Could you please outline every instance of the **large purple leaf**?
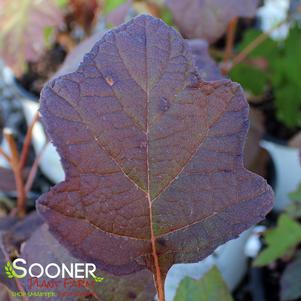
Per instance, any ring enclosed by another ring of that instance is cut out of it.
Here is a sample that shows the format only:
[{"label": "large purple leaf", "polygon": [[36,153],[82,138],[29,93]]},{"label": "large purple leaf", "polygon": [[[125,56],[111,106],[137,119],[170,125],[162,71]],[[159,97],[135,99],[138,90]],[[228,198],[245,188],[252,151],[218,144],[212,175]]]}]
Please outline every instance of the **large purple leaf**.
[{"label": "large purple leaf", "polygon": [[232,18],[237,16],[242,17],[251,17],[255,15],[256,10],[259,0],[239,0],[241,1],[233,0],[164,0],[172,13],[175,23],[183,35],[188,38],[199,38],[204,39],[210,42],[213,42],[219,38],[226,30],[227,24]]},{"label": "large purple leaf", "polygon": [[271,189],[262,178],[246,170],[243,166],[242,152],[248,126],[248,106],[240,86],[227,80],[208,82],[201,81],[187,45],[177,32],[158,19],[148,16],[140,16],[106,34],[85,57],[84,61],[76,72],[57,78],[46,85],[41,94],[41,108],[42,120],[50,137],[60,153],[67,179],[53,188],[39,199],[38,209],[50,225],[50,229],[75,256],[95,263],[102,269],[117,274],[128,274],[147,268],[154,272],[159,292],[167,271],[174,263],[197,261],[207,256],[219,245],[235,237],[253,224],[263,219],[272,206],[273,200]]}]

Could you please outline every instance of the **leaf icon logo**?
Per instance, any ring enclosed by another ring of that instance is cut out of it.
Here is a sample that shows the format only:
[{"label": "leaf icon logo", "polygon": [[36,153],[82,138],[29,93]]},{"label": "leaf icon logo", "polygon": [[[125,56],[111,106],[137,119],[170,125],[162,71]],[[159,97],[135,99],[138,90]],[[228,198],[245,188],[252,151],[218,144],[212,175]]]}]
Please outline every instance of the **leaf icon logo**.
[{"label": "leaf icon logo", "polygon": [[8,278],[13,279],[11,278],[15,278],[14,277],[13,269],[10,262],[8,261],[5,266],[5,272]]},{"label": "leaf icon logo", "polygon": [[10,262],[11,261],[8,261],[5,266],[4,269],[6,274],[9,279],[16,278],[23,278],[23,276],[21,276],[17,275],[12,266]]},{"label": "leaf icon logo", "polygon": [[93,276],[94,281],[97,283],[99,283],[103,281],[105,279],[103,277]]}]

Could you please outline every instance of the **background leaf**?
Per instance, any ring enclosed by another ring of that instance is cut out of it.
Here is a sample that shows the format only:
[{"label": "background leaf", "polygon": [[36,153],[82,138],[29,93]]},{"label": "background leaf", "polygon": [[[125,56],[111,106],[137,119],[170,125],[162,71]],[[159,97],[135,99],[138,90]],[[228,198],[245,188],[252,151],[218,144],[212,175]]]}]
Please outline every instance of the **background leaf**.
[{"label": "background leaf", "polygon": [[271,79],[274,91],[275,91],[275,97],[278,119],[290,128],[301,126],[301,102],[300,95],[301,91],[300,78],[300,74],[299,76],[301,65],[300,59],[301,47],[301,29],[296,26],[291,29],[287,38],[284,43],[283,47],[279,48],[277,60],[276,59],[271,62],[272,66]]},{"label": "background leaf", "polygon": [[[43,222],[36,212],[27,215],[27,217],[21,220],[14,218],[8,217],[0,219],[0,266],[5,271],[6,264],[14,259],[20,255],[20,250],[22,243],[28,239],[32,234]],[[14,280],[8,278],[4,276],[5,277],[0,277],[0,282],[8,288],[13,291],[20,291],[22,287],[21,279],[14,278]]]},{"label": "background leaf", "polygon": [[26,62],[36,62],[44,52],[46,45],[44,34],[45,28],[51,27],[56,28],[62,24],[63,16],[61,11],[54,0],[42,0],[38,1],[22,0],[17,1],[7,0],[0,0],[0,55],[7,65],[12,68],[17,76],[21,75],[25,68]]},{"label": "background leaf", "polygon": [[290,193],[289,195],[290,199],[294,201],[301,202],[301,184],[299,184],[299,185],[296,190],[296,191]]},{"label": "background leaf", "polygon": [[295,300],[301,297],[301,284],[299,280],[300,278],[301,280],[301,254],[299,253],[295,259],[290,263],[287,265],[281,277],[280,286],[281,284],[281,300],[284,301],[288,301]]},{"label": "background leaf", "polygon": [[191,51],[193,56],[194,62],[200,74],[202,80],[210,81],[213,80],[218,80],[223,78],[223,77],[220,72],[219,68],[217,64],[210,56],[208,50],[208,43],[204,40],[197,39],[193,40],[187,40],[188,45]]},{"label": "background leaf", "polygon": [[191,38],[200,38],[209,41],[210,43],[216,41],[226,30],[229,21],[235,16],[246,17],[251,17],[255,15],[258,2],[257,0],[246,0],[242,1],[230,0],[166,0],[166,3],[173,15],[175,23],[184,37]]},{"label": "background leaf", "polygon": [[103,12],[104,14],[108,14],[112,12],[112,11],[116,9],[123,4],[124,4],[129,1],[127,0],[108,0],[110,1],[105,1],[104,3]]},{"label": "background leaf", "polygon": [[277,227],[266,232],[264,236],[264,239],[267,245],[267,247],[259,254],[254,263],[255,266],[263,266],[271,263],[285,255],[289,250],[295,247],[300,243],[301,239],[301,225],[297,222],[292,219],[286,214],[282,214],[278,221]]},{"label": "background leaf", "polygon": [[[0,282],[6,287],[14,291],[18,291],[18,286],[19,280],[17,279],[12,280],[10,277],[6,277],[10,274],[6,265],[9,261],[10,257],[5,247],[5,245],[3,241],[3,235],[1,232],[0,237],[0,258],[1,274]],[[1,294],[6,295],[5,289],[2,288],[2,285],[0,285],[0,296],[3,295]]]},{"label": "background leaf", "polygon": [[[129,0],[125,1],[118,1],[115,3],[120,2],[117,7],[113,9],[109,9],[106,19],[107,25],[108,27],[112,27],[117,26],[125,22],[127,17],[128,17],[130,9],[132,6],[132,0]],[[109,6],[113,5],[114,1],[112,4],[108,4]]]},{"label": "background leaf", "polygon": [[261,70],[257,68],[247,64],[242,63],[238,65],[237,65],[231,70],[230,75],[232,80],[235,81],[239,82],[244,88],[246,90],[250,92],[254,95],[259,95],[263,94],[267,85],[268,77],[265,71]]},{"label": "background leaf", "polygon": [[220,300],[227,301],[233,301],[233,299],[226,284],[223,279],[219,271],[216,267],[214,267],[206,273],[201,279],[197,280],[187,277],[182,280],[178,288],[176,296],[174,301],[214,301]]},{"label": "background leaf", "polygon": [[16,297],[12,297],[11,293],[5,286],[0,283],[0,300],[3,301],[22,301],[21,299]]},{"label": "background leaf", "polygon": [[[251,52],[246,61],[237,65],[231,70],[230,75],[231,79],[240,83],[243,87],[254,95],[262,95],[266,91],[272,91],[274,97],[277,119],[289,128],[301,127],[301,104],[300,95],[301,91],[299,71],[301,67],[300,59],[301,47],[301,29],[296,26],[291,28],[288,36],[284,43],[280,44],[268,38]],[[260,35],[260,32],[252,29],[244,33],[243,41],[237,47],[238,51],[241,51],[255,39]]]},{"label": "background leaf", "polygon": [[[232,80],[238,82],[242,85],[244,89],[250,92],[254,95],[260,95],[264,93],[265,89],[269,87],[269,72],[267,71],[271,62],[277,58],[278,46],[276,42],[269,38],[268,38],[252,51],[248,56],[248,60],[235,66],[231,69],[230,76]],[[262,33],[259,31],[254,29],[250,29],[245,32],[242,40],[237,47],[237,52],[241,52],[254,40]],[[259,66],[261,63],[262,67],[260,69]],[[263,60],[260,63],[259,59]]]}]

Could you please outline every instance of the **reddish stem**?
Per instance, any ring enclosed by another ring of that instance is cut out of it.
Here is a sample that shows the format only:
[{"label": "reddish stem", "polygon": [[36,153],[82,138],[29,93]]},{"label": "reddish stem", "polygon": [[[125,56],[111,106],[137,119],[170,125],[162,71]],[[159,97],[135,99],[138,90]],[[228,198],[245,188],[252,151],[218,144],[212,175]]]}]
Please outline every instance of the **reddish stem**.
[{"label": "reddish stem", "polygon": [[234,44],[235,36],[238,20],[237,16],[230,21],[230,22],[227,29],[226,48],[225,47],[224,61],[225,65],[232,57],[233,53],[233,48]]},{"label": "reddish stem", "polygon": [[20,161],[20,168],[22,171],[24,167],[25,167],[28,156],[29,151],[31,143],[32,138],[32,134],[34,126],[39,119],[39,112],[37,112],[34,116],[32,121],[30,125],[27,130],[22,149]]},{"label": "reddish stem", "polygon": [[17,210],[19,217],[24,217],[26,213],[26,195],[24,182],[23,177],[23,169],[20,168],[20,163],[19,154],[17,149],[17,145],[12,133],[10,129],[4,129],[3,133],[6,140],[9,146],[11,154],[10,163],[12,169],[14,174],[18,198],[17,199]]}]

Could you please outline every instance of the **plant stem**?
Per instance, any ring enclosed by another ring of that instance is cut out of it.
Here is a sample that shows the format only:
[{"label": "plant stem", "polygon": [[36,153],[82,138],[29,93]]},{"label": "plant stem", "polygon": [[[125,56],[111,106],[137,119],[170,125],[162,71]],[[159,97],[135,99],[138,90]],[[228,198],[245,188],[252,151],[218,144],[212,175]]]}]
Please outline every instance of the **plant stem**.
[{"label": "plant stem", "polygon": [[255,39],[240,53],[233,59],[232,64],[232,68],[236,65],[240,63],[246,59],[251,52],[255,49],[269,37],[269,34],[267,33],[262,33]]},{"label": "plant stem", "polygon": [[165,301],[164,285],[164,281],[161,280],[163,279],[157,279],[156,274],[155,277],[155,282],[158,295],[158,301]]},{"label": "plant stem", "polygon": [[237,16],[230,21],[230,22],[227,29],[227,34],[225,51],[224,56],[224,61],[225,65],[232,57],[233,53],[233,48],[234,44],[235,36],[238,20]]},{"label": "plant stem", "polygon": [[[27,160],[32,138],[32,132],[35,125],[39,118],[39,113],[37,112],[34,117],[27,131],[21,153],[21,155],[19,155],[16,142],[14,138],[11,130],[7,128],[4,129],[3,134],[8,144],[10,150],[11,156],[5,153],[5,151],[0,147],[0,153],[9,163],[14,174],[15,181],[16,185],[17,195],[17,212],[20,217],[24,217],[26,213],[26,199],[27,193],[30,189],[32,185],[38,166],[40,159],[42,154],[41,154],[36,158],[29,175],[26,185],[25,184],[23,176],[23,170],[25,166]],[[46,148],[45,144],[41,152]]]},{"label": "plant stem", "polygon": [[17,210],[19,217],[24,217],[26,213],[26,195],[24,183],[22,170],[20,167],[20,161],[16,143],[11,130],[6,128],[3,132],[5,138],[9,146],[11,154],[10,163],[12,169],[14,174],[16,186],[17,194]]},{"label": "plant stem", "polygon": [[21,154],[20,164],[20,168],[22,171],[25,166],[26,162],[26,161],[28,157],[28,153],[30,148],[32,138],[32,134],[34,126],[39,119],[39,112],[37,112],[34,116],[32,121],[27,131],[24,141]]}]

